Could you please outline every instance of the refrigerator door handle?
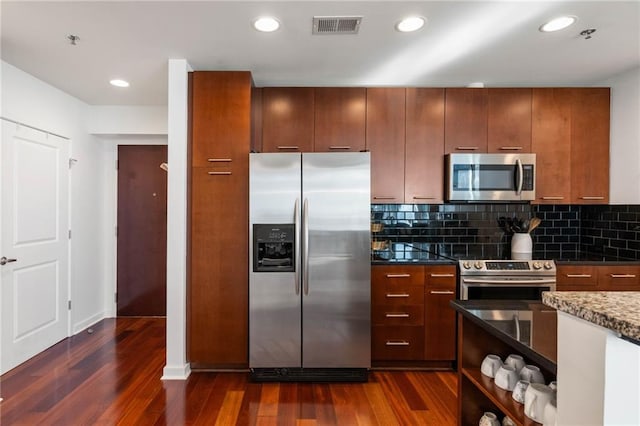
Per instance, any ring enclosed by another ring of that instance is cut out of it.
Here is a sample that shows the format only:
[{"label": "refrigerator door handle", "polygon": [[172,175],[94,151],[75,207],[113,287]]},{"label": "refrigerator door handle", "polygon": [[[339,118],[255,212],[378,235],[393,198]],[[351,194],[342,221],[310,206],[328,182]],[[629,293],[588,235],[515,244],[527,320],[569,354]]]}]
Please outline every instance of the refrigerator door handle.
[{"label": "refrigerator door handle", "polygon": [[302,214],[302,254],[303,276],[303,289],[305,295],[309,295],[309,245],[308,212],[308,199],[305,198],[303,203]]},{"label": "refrigerator door handle", "polygon": [[299,198],[296,198],[294,209],[294,226],[295,242],[294,240],[295,248],[295,254],[294,252],[296,266],[294,266],[295,270],[295,294],[298,295],[300,294],[300,267],[301,263],[300,256],[300,214],[299,210],[300,206],[300,202]]}]

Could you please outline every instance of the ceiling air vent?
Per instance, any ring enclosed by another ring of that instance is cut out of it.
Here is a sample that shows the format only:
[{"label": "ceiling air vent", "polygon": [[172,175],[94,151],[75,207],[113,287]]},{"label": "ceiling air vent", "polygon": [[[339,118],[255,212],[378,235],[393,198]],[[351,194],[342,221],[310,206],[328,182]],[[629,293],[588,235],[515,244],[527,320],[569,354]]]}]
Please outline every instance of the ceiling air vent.
[{"label": "ceiling air vent", "polygon": [[361,16],[317,16],[313,18],[313,34],[357,34],[362,18]]}]

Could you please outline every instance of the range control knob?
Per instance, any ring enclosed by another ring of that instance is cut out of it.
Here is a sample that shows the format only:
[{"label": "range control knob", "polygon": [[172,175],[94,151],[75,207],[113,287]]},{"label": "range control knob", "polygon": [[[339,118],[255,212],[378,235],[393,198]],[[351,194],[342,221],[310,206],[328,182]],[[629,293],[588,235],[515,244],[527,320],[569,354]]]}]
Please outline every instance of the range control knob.
[{"label": "range control knob", "polygon": [[463,264],[462,265],[464,269],[469,269],[471,268],[471,264],[468,262],[463,262]]},{"label": "range control knob", "polygon": [[532,265],[535,270],[538,270],[542,268],[542,264],[539,262],[533,262],[533,264]]},{"label": "range control knob", "polygon": [[475,270],[476,269],[482,269],[483,265],[482,262],[477,261],[477,262],[474,263]]},{"label": "range control knob", "polygon": [[552,264],[550,262],[545,262],[544,264],[544,268],[548,270],[553,268]]}]

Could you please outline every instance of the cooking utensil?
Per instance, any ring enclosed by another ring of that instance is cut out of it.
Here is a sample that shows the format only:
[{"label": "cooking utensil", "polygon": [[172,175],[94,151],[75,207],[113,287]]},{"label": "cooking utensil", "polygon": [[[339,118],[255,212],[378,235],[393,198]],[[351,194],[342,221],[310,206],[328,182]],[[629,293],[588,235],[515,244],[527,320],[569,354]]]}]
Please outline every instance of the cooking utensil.
[{"label": "cooking utensil", "polygon": [[533,217],[530,221],[528,232],[531,233],[534,229],[540,225],[541,221],[541,219],[537,217]]}]

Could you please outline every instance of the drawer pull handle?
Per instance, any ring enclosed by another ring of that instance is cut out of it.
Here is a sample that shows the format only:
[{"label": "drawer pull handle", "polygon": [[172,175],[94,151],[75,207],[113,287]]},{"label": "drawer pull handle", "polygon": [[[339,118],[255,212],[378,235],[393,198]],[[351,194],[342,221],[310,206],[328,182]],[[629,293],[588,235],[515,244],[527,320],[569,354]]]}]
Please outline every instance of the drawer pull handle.
[{"label": "drawer pull handle", "polygon": [[351,148],[351,146],[330,146],[329,149],[332,150],[350,150]]},{"label": "drawer pull handle", "polygon": [[446,273],[439,274],[433,273],[429,275],[434,278],[449,278],[454,277],[454,274]]},{"label": "drawer pull handle", "polygon": [[407,313],[388,313],[384,316],[386,316],[386,318],[408,318],[411,316]]},{"label": "drawer pull handle", "polygon": [[373,199],[376,200],[395,200],[396,198],[397,197],[389,196],[374,196]]},{"label": "drawer pull handle", "polygon": [[611,278],[636,278],[636,275],[634,274],[610,274]]},{"label": "drawer pull handle", "polygon": [[604,200],[604,196],[582,196],[581,199],[586,200]]},{"label": "drawer pull handle", "polygon": [[474,151],[479,149],[479,147],[475,146],[460,146],[456,147],[456,150],[470,151]]},{"label": "drawer pull handle", "polygon": [[506,150],[510,151],[521,150],[524,148],[520,146],[503,146],[498,149],[502,150]]},{"label": "drawer pull handle", "polygon": [[388,298],[408,298],[410,295],[406,293],[387,293],[386,296]]},{"label": "drawer pull handle", "polygon": [[441,295],[453,295],[454,293],[454,291],[430,291],[430,294]]},{"label": "drawer pull handle", "polygon": [[409,346],[410,344],[409,342],[405,341],[387,341],[386,344],[386,346]]},{"label": "drawer pull handle", "polygon": [[589,274],[566,274],[566,277],[569,278],[590,278],[593,276]]},{"label": "drawer pull handle", "polygon": [[210,171],[209,170],[208,175],[230,175],[233,174],[229,171]]},{"label": "drawer pull handle", "polygon": [[429,196],[413,196],[413,199],[418,200],[435,200],[436,198],[437,197]]},{"label": "drawer pull handle", "polygon": [[230,162],[233,161],[229,158],[208,158],[207,161],[210,162]]},{"label": "drawer pull handle", "polygon": [[566,197],[562,196],[544,196],[540,198],[543,200],[562,200]]},{"label": "drawer pull handle", "polygon": [[411,277],[411,274],[386,274],[386,277],[389,278],[407,278]]},{"label": "drawer pull handle", "polygon": [[284,150],[297,150],[300,148],[297,146],[277,146],[277,149]]}]

